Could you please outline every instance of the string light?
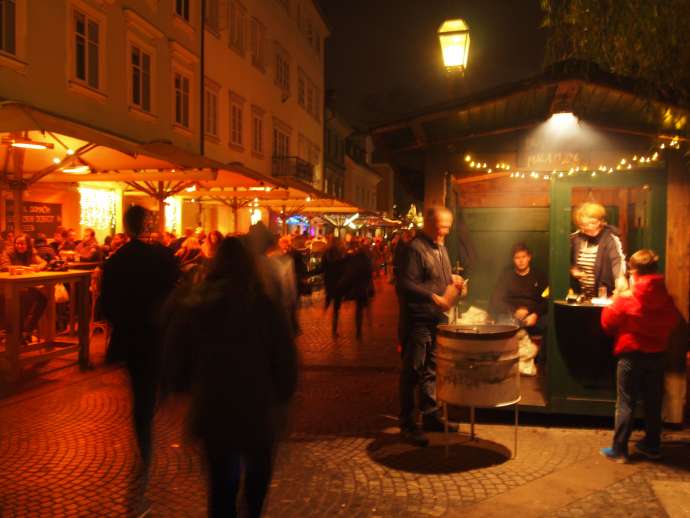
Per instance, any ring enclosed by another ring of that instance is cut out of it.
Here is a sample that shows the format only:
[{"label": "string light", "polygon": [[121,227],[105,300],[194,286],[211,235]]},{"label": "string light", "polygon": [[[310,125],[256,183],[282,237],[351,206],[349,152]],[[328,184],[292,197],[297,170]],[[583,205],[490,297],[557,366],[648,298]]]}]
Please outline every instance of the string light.
[{"label": "string light", "polygon": [[[567,170],[567,175],[570,176],[584,172],[588,172],[592,178],[597,177],[597,172],[611,174],[615,171],[621,172],[628,171],[633,169],[633,163],[640,165],[650,164],[650,162],[659,160],[661,151],[667,148],[680,149],[681,143],[679,137],[675,136],[668,142],[659,142],[650,150],[651,156],[638,155],[636,154],[631,157],[620,157],[616,163],[611,165],[601,164],[590,171],[589,165],[575,165]],[[475,169],[483,169],[488,175],[498,170],[510,171],[511,167],[508,163],[497,161],[493,167],[489,168],[486,162],[482,162],[472,159],[470,154],[465,154],[465,161],[469,162],[469,166]],[[531,178],[548,180],[555,177],[562,178],[566,175],[566,171],[561,171],[553,170],[550,174],[533,171],[526,173]],[[506,175],[512,178],[519,178],[523,179],[527,176],[525,172],[517,171]]]},{"label": "string light", "polygon": [[78,190],[80,194],[80,225],[97,229],[106,229],[109,231],[115,226],[116,218],[116,213],[117,195],[116,191],[81,187]]}]

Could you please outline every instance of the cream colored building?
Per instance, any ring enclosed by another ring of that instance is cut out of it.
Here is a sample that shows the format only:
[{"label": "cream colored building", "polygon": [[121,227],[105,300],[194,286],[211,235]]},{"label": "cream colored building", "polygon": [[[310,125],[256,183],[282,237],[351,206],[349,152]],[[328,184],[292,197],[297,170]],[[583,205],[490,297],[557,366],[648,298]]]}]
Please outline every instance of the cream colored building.
[{"label": "cream colored building", "polygon": [[323,111],[324,79],[324,41],[330,32],[313,0],[206,0],[205,62],[205,151],[208,157],[229,164],[237,163],[268,176],[297,176],[319,190],[323,189]]},{"label": "cream colored building", "polygon": [[3,0],[0,53],[0,95],[2,99],[20,101],[53,114],[139,142],[167,141],[189,152],[199,152],[199,86],[200,12],[197,0]]},{"label": "cream colored building", "polygon": [[[182,151],[189,157],[201,151],[200,76],[201,20],[200,0],[2,0],[0,7],[0,101],[20,104],[50,117],[57,127],[64,121],[64,130],[52,134],[68,135],[77,127],[77,133],[100,134],[132,144],[164,143],[171,152]],[[48,201],[63,204],[62,224],[79,229],[90,221],[80,217],[80,196],[76,184],[55,186],[36,182],[23,196],[28,201]],[[89,202],[98,205],[100,191],[118,194],[102,198],[116,199],[111,208],[118,213],[114,220],[119,228],[123,184],[98,183],[89,186],[97,191]],[[55,161],[63,159],[66,149],[55,140],[52,151]],[[101,237],[113,228],[96,228]]]}]

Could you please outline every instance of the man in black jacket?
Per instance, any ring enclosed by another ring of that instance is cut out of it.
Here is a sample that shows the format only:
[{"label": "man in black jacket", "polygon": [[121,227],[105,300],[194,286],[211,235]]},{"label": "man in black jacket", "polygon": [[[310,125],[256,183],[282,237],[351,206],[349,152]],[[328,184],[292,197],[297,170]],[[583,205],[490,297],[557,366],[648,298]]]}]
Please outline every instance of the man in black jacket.
[{"label": "man in black jacket", "polygon": [[161,306],[174,287],[179,275],[179,271],[171,251],[159,244],[150,245],[139,239],[144,229],[148,211],[140,206],[134,205],[127,210],[124,216],[124,225],[130,240],[105,262],[103,269],[101,300],[103,313],[114,328],[107,352],[107,360],[111,362],[123,361],[129,373],[133,399],[133,418],[137,442],[143,465],[143,473],[147,472],[151,457],[151,426],[155,408],[159,365],[159,348],[160,334],[157,323]]},{"label": "man in black jacket", "polygon": [[[446,314],[453,304],[452,295],[461,292],[464,282],[462,278],[452,274],[451,265],[444,241],[452,224],[452,214],[447,208],[433,207],[426,212],[424,222],[424,230],[411,241],[401,262],[396,286],[400,305],[400,327],[403,365],[400,380],[400,393],[401,407],[400,422],[401,434],[406,441],[418,446],[426,446],[429,441],[417,425],[415,417],[415,391],[419,390],[419,404],[425,431],[443,431],[443,423],[439,417],[435,391],[436,373],[436,326],[447,321]],[[456,431],[458,427],[449,427]]]}]

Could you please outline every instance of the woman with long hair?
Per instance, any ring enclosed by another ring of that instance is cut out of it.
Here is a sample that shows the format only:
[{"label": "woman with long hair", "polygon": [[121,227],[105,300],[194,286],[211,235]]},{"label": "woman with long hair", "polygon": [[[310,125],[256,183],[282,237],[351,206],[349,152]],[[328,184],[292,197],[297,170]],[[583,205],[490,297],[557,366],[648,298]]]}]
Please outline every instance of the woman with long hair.
[{"label": "woman with long hair", "polygon": [[212,230],[207,236],[202,246],[202,251],[204,255],[207,259],[212,259],[215,255],[220,244],[223,238],[223,236],[221,232],[217,230]]},{"label": "woman with long hair", "polygon": [[[21,301],[22,329],[22,339],[24,343],[28,343],[32,341],[32,334],[37,329],[38,323],[47,306],[47,300],[45,295],[36,288],[31,287],[21,291],[20,299]],[[47,263],[37,254],[33,246],[32,240],[28,235],[20,234],[15,237],[12,250],[8,255],[9,263],[13,266],[22,266],[30,268],[35,271],[39,271],[45,268]]]},{"label": "woman with long hair", "polygon": [[296,352],[290,328],[284,313],[267,295],[258,272],[255,259],[238,237],[222,239],[204,281],[186,294],[189,301],[183,318],[168,318],[176,327],[166,331],[188,351],[179,354],[179,347],[174,347],[170,354],[191,358],[194,365],[191,380],[192,403],[189,418],[190,431],[202,442],[206,460],[209,480],[208,510],[211,517],[237,516],[236,500],[243,468],[245,495],[250,517],[260,517],[271,478],[275,446],[284,426],[287,406],[296,388],[297,370]]}]

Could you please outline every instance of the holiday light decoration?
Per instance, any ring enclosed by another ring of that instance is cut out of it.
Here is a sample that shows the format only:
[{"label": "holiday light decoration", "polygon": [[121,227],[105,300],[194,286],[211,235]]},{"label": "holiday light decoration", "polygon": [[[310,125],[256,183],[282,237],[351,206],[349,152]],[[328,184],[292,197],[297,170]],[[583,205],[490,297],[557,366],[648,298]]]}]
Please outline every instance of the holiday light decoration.
[{"label": "holiday light decoration", "polygon": [[165,230],[174,234],[176,234],[180,227],[181,211],[181,202],[179,198],[175,197],[169,197],[164,200],[165,206]]},{"label": "holiday light decoration", "polygon": [[116,191],[83,187],[79,187],[80,199],[80,226],[98,229],[104,229],[110,232],[116,225],[116,218],[118,194]]},{"label": "holiday light decoration", "polygon": [[549,181],[574,175],[586,173],[592,178],[597,178],[600,174],[624,173],[633,169],[640,169],[650,166],[661,158],[661,152],[668,148],[678,150],[682,147],[679,137],[674,136],[667,142],[661,142],[652,147],[647,155],[622,156],[614,164],[601,164],[592,169],[587,165],[578,165],[565,170],[553,170],[549,173],[533,171],[511,170],[511,165],[504,162],[496,162],[493,167],[488,167],[487,163],[479,160],[469,153],[464,155],[464,159],[470,169],[483,171],[488,175],[498,171],[511,171],[507,176],[516,179],[522,179],[529,178],[535,180],[542,180]]}]

